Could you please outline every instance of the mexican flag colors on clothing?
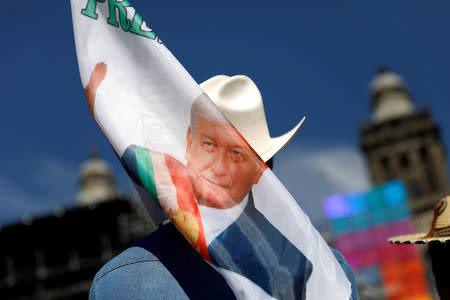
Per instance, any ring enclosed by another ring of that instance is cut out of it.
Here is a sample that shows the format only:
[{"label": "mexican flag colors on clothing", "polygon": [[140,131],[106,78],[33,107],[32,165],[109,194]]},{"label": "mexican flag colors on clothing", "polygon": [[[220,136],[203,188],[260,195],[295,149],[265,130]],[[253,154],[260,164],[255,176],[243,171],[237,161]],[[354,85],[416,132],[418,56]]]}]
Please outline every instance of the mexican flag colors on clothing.
[{"label": "mexican flag colors on clothing", "polygon": [[165,46],[151,27],[151,19],[147,24],[127,0],[71,0],[75,39],[80,73],[90,112],[116,153],[133,182],[149,214],[156,223],[168,218],[194,248],[226,281],[238,299],[350,299],[351,285],[330,249],[294,199],[244,138],[245,132],[238,132]]}]

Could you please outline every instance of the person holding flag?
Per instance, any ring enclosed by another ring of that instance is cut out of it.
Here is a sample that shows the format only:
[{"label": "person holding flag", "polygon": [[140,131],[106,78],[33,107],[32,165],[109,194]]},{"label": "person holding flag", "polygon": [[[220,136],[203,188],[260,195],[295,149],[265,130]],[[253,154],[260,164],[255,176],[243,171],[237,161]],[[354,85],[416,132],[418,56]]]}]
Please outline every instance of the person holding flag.
[{"label": "person holding flag", "polygon": [[[281,137],[271,139],[268,133],[261,96],[256,86],[247,76],[217,76],[202,84],[204,91],[199,87],[126,1],[90,1],[72,0],[72,13],[81,77],[91,113],[124,165],[149,213],[157,223],[166,216],[172,221],[140,244],[144,252],[133,247],[108,264],[98,273],[91,290],[91,298],[130,297],[208,298],[219,295],[241,299],[348,299],[357,297],[356,287],[350,269],[341,256],[332,252],[311,224],[296,202],[268,168],[261,157],[267,160],[277,153],[297,132],[302,121],[292,130]],[[146,268],[140,262],[166,261],[164,267]],[[181,243],[172,228],[177,229],[187,242]],[[222,112],[211,102],[209,95],[213,98]]]}]

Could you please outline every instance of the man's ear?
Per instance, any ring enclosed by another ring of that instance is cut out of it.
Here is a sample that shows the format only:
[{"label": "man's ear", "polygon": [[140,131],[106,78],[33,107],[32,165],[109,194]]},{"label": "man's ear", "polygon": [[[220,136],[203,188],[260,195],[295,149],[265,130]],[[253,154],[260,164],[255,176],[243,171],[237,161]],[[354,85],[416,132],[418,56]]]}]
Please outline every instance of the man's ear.
[{"label": "man's ear", "polygon": [[257,184],[262,175],[267,168],[266,163],[265,165],[262,161],[258,161],[256,164],[256,171],[255,178],[253,182],[253,184]]},{"label": "man's ear", "polygon": [[187,131],[187,135],[186,139],[187,141],[185,155],[185,159],[188,160],[188,155],[190,152],[191,147],[193,139],[192,132],[190,126],[189,126]]},{"label": "man's ear", "polygon": [[258,183],[260,178],[266,169],[268,168],[266,164],[261,160],[257,162],[256,167],[257,168],[253,184],[257,184]]}]

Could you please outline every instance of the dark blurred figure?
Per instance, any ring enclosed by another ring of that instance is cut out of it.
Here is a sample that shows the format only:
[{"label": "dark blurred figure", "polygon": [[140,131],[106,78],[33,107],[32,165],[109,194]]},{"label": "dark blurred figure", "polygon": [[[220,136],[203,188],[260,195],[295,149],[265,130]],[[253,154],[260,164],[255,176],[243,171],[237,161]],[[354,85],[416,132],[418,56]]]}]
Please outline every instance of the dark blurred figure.
[{"label": "dark blurred figure", "polygon": [[450,299],[450,243],[433,242],[428,245],[429,253],[431,258],[433,275],[434,275],[437,289],[440,297],[443,300]]}]

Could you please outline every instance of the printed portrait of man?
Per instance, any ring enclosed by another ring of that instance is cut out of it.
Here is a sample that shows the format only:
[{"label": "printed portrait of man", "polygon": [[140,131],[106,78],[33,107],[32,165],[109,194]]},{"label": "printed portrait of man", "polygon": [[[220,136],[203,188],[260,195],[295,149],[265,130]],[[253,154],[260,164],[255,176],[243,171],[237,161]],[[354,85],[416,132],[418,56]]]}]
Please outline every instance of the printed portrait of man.
[{"label": "printed portrait of man", "polygon": [[[186,149],[185,154],[186,166],[168,154],[162,153],[136,145],[130,145],[122,157],[122,161],[130,177],[138,184],[144,187],[169,217],[174,224],[205,259],[210,260],[208,246],[213,239],[236,219],[244,209],[247,203],[249,194],[253,185],[257,184],[262,174],[267,167],[236,130],[217,109],[206,94],[202,94],[192,103],[190,122],[186,135]],[[203,218],[208,219],[205,223]]]},{"label": "printed portrait of man", "polygon": [[250,191],[253,185],[258,183],[265,166],[253,152],[234,128],[217,110],[209,101],[204,93],[191,106],[191,121],[187,133],[187,144],[185,157],[187,162],[188,176],[192,189],[198,204],[219,209],[227,209],[239,204]]}]

